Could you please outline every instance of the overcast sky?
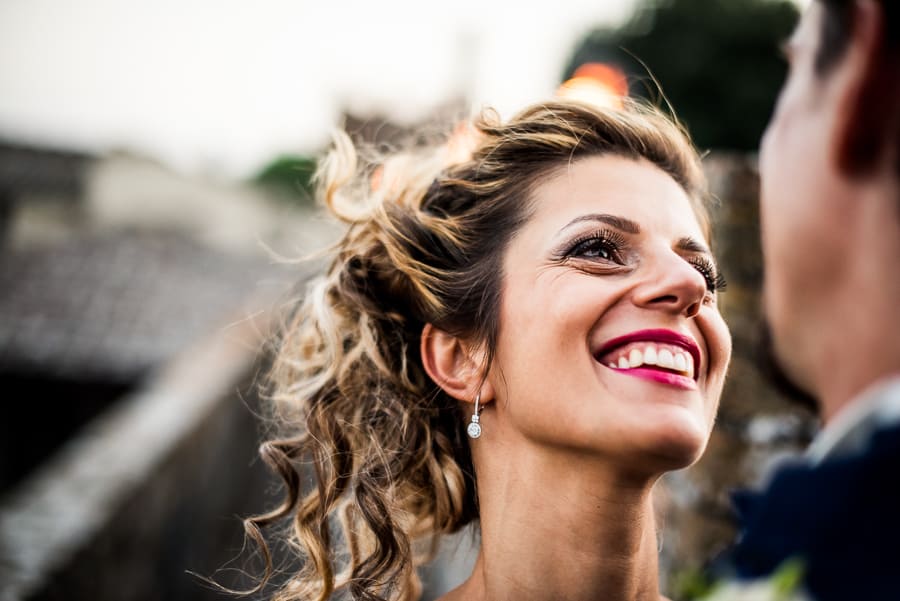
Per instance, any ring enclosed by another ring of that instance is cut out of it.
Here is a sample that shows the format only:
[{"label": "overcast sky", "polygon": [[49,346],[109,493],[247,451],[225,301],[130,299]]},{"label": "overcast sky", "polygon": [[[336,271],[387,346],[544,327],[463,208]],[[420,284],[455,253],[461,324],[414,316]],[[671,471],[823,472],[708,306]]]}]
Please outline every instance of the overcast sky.
[{"label": "overcast sky", "polygon": [[3,0],[0,4],[0,136],[98,151],[122,147],[153,156],[185,171],[206,171],[240,178],[257,170],[269,158],[284,151],[314,151],[322,145],[343,107],[365,114],[380,110],[400,120],[415,120],[451,96],[464,94],[476,104],[490,103],[505,113],[552,93],[568,57],[582,35],[596,25],[622,23],[633,8],[635,0],[492,1],[488,0],[255,0],[79,0]]}]

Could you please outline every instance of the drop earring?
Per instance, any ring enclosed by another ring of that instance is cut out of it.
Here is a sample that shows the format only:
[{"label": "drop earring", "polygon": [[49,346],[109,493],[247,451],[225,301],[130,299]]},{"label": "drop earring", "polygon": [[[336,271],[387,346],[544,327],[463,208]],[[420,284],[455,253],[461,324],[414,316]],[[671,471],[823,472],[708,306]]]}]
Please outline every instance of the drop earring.
[{"label": "drop earring", "polygon": [[480,414],[482,408],[480,404],[481,393],[478,392],[475,399],[475,409],[470,422],[467,427],[467,433],[470,438],[475,439],[479,438],[482,434],[482,427],[480,423]]}]

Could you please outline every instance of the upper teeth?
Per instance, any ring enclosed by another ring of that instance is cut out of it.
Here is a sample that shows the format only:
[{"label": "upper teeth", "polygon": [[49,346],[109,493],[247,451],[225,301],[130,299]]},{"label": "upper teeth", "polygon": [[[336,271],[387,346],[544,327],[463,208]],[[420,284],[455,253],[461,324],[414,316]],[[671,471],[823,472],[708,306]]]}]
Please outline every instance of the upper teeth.
[{"label": "upper teeth", "polygon": [[609,367],[621,369],[632,369],[644,365],[652,365],[682,373],[688,377],[693,378],[695,371],[694,360],[691,354],[677,347],[655,343],[638,343],[619,350],[613,357],[607,359]]}]

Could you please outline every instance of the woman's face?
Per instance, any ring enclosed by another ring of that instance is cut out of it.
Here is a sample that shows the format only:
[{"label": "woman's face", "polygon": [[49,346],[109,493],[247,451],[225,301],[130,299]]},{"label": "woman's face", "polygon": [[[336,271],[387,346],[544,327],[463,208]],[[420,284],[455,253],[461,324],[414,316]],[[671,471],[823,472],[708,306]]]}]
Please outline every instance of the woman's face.
[{"label": "woman's face", "polygon": [[533,215],[511,240],[505,255],[499,339],[496,356],[489,378],[495,394],[492,423],[483,420],[487,434],[609,457],[624,467],[672,469],[690,464],[701,454],[711,430],[731,350],[730,336],[716,303],[716,269],[706,241],[686,193],[669,175],[650,163],[611,156],[580,159],[535,189]]}]

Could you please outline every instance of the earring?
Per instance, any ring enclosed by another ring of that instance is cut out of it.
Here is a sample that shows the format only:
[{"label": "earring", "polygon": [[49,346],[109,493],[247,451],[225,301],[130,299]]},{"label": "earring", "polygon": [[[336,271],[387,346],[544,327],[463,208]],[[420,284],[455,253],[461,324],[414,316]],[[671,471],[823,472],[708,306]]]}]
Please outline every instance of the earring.
[{"label": "earring", "polygon": [[467,427],[467,433],[470,438],[475,439],[479,438],[482,434],[482,427],[480,423],[480,413],[482,408],[480,402],[481,393],[478,392],[475,399],[475,410]]}]

